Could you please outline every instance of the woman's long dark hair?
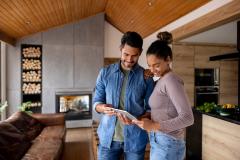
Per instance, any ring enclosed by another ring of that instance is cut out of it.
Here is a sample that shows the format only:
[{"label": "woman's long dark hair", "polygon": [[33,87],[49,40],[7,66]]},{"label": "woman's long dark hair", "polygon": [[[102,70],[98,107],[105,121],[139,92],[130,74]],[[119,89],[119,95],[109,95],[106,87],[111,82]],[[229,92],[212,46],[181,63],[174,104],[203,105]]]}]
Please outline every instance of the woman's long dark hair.
[{"label": "woman's long dark hair", "polygon": [[158,40],[154,41],[150,46],[147,51],[146,55],[154,55],[159,58],[162,59],[166,60],[168,56],[169,56],[172,61],[172,51],[170,47],[169,48],[169,44],[173,43],[172,42],[172,34],[168,32],[159,32],[157,36]]}]

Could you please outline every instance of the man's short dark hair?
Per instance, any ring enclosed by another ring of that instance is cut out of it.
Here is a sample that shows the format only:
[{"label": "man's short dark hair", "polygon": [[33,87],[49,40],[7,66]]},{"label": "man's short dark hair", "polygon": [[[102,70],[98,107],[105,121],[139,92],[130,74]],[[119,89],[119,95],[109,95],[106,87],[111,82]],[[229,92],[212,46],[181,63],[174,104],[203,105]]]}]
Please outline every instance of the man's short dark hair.
[{"label": "man's short dark hair", "polygon": [[122,47],[126,44],[130,46],[135,48],[139,48],[142,51],[143,40],[141,36],[141,34],[140,36],[137,32],[133,32],[129,31],[125,33],[122,37],[121,41],[121,45]]}]

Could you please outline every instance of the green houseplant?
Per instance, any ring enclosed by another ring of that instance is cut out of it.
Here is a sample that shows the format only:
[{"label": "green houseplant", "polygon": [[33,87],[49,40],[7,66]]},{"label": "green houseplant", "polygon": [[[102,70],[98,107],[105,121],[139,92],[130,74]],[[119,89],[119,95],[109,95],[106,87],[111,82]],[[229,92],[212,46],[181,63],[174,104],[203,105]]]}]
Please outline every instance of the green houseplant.
[{"label": "green houseplant", "polygon": [[32,114],[33,112],[29,110],[27,110],[31,108],[31,103],[33,102],[30,101],[29,101],[22,103],[18,108],[20,111],[27,112],[25,113]]},{"label": "green houseplant", "polygon": [[5,110],[6,110],[6,109],[8,105],[7,101],[5,101],[5,102],[1,104],[0,102],[0,122],[2,119],[1,115],[2,117],[1,113]]},{"label": "green houseplant", "polygon": [[6,109],[8,105],[7,101],[5,101],[2,105],[0,102],[0,114],[2,112]]},{"label": "green houseplant", "polygon": [[215,111],[218,107],[214,102],[210,103],[209,102],[205,102],[203,105],[199,106],[196,107],[196,109],[202,112],[210,113],[211,112]]}]

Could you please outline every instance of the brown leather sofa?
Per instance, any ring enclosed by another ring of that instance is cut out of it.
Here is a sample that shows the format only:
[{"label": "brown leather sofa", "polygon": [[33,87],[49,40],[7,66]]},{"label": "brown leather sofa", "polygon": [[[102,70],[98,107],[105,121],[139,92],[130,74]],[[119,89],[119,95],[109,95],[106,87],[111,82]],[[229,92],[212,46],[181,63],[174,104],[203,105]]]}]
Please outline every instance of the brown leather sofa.
[{"label": "brown leather sofa", "polygon": [[63,114],[34,114],[30,115],[24,112],[16,112],[7,119],[0,122],[0,160],[20,160],[18,159],[27,160],[56,160],[61,159],[61,155],[63,150],[66,132],[64,116]]}]

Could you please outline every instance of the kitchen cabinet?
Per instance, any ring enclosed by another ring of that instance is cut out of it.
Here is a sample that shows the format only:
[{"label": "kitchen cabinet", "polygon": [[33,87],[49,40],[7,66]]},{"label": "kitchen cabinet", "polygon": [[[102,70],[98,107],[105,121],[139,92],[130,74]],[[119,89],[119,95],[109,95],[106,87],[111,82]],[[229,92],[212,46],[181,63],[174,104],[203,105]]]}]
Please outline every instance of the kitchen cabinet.
[{"label": "kitchen cabinet", "polygon": [[194,109],[193,110],[195,120],[193,126],[187,127],[186,134],[186,159],[193,160],[191,159],[198,160],[239,160],[240,158],[239,147],[240,149],[240,122],[238,118],[232,118],[228,116],[227,117],[212,113],[203,113]]},{"label": "kitchen cabinet", "polygon": [[184,86],[186,90],[186,92],[189,98],[190,102],[193,107],[194,103],[194,62],[194,46],[188,45],[182,45],[176,44],[172,46],[173,56],[173,61],[172,65],[173,71],[179,75],[182,79],[184,82]]},{"label": "kitchen cabinet", "polygon": [[235,123],[230,122],[207,115],[203,114],[202,125],[202,159],[205,160],[239,160],[240,158],[239,147],[240,149],[240,125]]},{"label": "kitchen cabinet", "polygon": [[202,158],[202,113],[199,112],[193,109],[194,120],[194,124],[193,125],[186,128],[186,160],[201,160]]},{"label": "kitchen cabinet", "polygon": [[226,103],[234,104],[238,104],[238,97],[237,99],[238,91],[238,61],[220,61],[221,66],[220,75],[220,99],[219,104],[228,104]]}]

